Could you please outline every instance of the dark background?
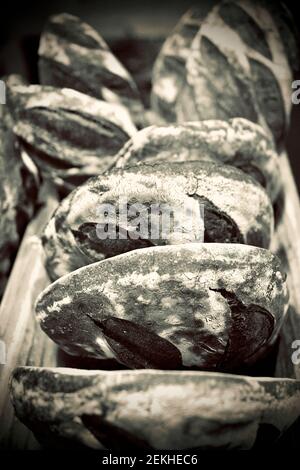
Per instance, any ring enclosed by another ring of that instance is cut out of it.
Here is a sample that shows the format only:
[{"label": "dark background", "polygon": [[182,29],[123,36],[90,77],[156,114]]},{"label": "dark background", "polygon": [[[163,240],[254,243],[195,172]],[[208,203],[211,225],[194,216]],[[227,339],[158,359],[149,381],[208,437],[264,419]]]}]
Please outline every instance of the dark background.
[{"label": "dark background", "polygon": [[[2,7],[0,22],[0,76],[11,73],[20,73],[26,76],[31,83],[37,83],[37,51],[40,32],[49,15],[62,12],[67,12],[79,16],[94,27],[107,41],[117,55],[124,55],[124,47],[128,46],[128,52],[133,57],[135,53],[142,55],[144,44],[143,39],[155,37],[161,39],[153,42],[153,48],[147,49],[146,60],[151,65],[159,49],[160,43],[177,22],[180,17],[191,5],[196,4],[191,0],[183,0],[163,1],[153,0],[149,2],[142,1],[100,0],[62,0],[45,3],[36,1],[27,1],[20,3],[8,0]],[[300,105],[293,105],[291,125],[287,141],[287,147],[298,188],[300,190],[300,161],[298,157],[298,148],[300,148]],[[297,12],[297,2],[290,0],[285,0],[286,4],[292,13],[299,32],[300,30],[300,23]],[[138,51],[130,45],[119,40],[125,37],[141,38]],[[197,0],[202,3],[208,0]]]}]

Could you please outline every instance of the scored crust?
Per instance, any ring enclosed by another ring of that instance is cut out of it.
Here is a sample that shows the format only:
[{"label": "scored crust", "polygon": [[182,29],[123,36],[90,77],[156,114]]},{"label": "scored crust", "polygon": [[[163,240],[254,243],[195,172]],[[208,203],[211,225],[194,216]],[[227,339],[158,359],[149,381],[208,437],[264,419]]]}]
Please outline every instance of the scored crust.
[{"label": "scored crust", "polygon": [[102,37],[92,27],[73,15],[63,13],[50,17],[41,35],[39,47],[39,76],[41,84],[59,87],[68,87],[99,99],[113,103],[120,103],[128,109],[134,121],[141,124],[144,111],[137,87],[129,73],[114,55]]},{"label": "scored crust", "polygon": [[[288,19],[276,12],[276,8],[269,8],[266,2],[238,1],[224,0],[220,2],[214,2],[210,9],[201,12],[201,8],[190,11],[181,20],[164,44],[154,67],[152,95],[152,106],[161,118],[168,122],[180,122],[188,120],[217,119],[227,119],[240,116],[262,125],[267,131],[272,133],[275,140],[279,147],[283,145],[287,129],[291,107],[290,92],[292,73],[288,59],[291,47],[295,47],[296,42],[287,24]],[[287,41],[292,45],[286,49]],[[298,52],[293,49],[293,55]]]},{"label": "scored crust", "polygon": [[[201,203],[204,210],[204,242],[242,243],[260,246],[268,248],[273,231],[273,211],[269,198],[261,186],[241,171],[228,165],[220,165],[207,162],[187,162],[165,163],[152,165],[143,165],[111,171],[105,175],[93,178],[73,192],[68,198],[64,199],[45,229],[42,239],[46,255],[46,266],[52,280],[84,265],[134,249],[155,245],[184,243],[201,240],[200,233],[203,228],[201,220],[185,226],[185,208],[191,208],[196,214],[200,212]],[[130,222],[126,225],[118,219],[117,226],[128,234],[126,240],[102,239],[97,235],[97,228],[107,220],[98,212],[102,204],[111,204],[117,209],[125,196],[129,205],[136,203],[142,204],[147,210],[143,217],[148,226],[150,219],[149,211],[154,204],[167,205],[177,211],[176,216],[181,225],[176,235],[171,231],[156,238],[152,237],[152,232],[133,241],[129,234]]]},{"label": "scored crust", "polygon": [[211,244],[191,243],[180,245],[172,245],[136,250],[83,267],[57,280],[41,293],[36,304],[36,313],[43,330],[66,351],[75,355],[100,358],[114,358],[131,368],[146,368],[179,369],[183,367],[192,367],[211,370],[234,370],[245,364],[252,364],[276,338],[287,308],[288,296],[285,275],[281,272],[279,259],[267,250],[239,244]]},{"label": "scored crust", "polygon": [[21,145],[36,164],[45,178],[55,179],[56,174],[62,179],[66,176],[68,178],[71,169],[78,170],[77,176],[95,175],[105,171],[113,164],[115,155],[130,137],[137,131],[126,108],[118,104],[105,102],[71,89],[39,85],[13,87],[8,97],[8,106],[12,113],[15,121],[14,132],[20,141]]},{"label": "scored crust", "polygon": [[117,156],[115,166],[119,168],[143,162],[150,163],[161,161],[173,162],[180,161],[191,161],[195,160],[225,163],[235,166],[253,177],[265,188],[273,203],[278,196],[281,188],[281,182],[279,164],[279,158],[275,150],[273,142],[261,126],[242,118],[235,118],[227,121],[217,120],[207,120],[182,123],[147,127],[134,134],[119,152]]}]

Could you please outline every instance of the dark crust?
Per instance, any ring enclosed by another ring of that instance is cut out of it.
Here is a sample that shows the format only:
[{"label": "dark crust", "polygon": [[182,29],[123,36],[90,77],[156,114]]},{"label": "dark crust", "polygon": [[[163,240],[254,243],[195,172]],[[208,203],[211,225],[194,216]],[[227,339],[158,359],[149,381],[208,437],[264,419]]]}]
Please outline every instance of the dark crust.
[{"label": "dark crust", "polygon": [[64,22],[60,23],[56,22],[51,18],[48,22],[45,29],[55,35],[61,37],[66,40],[74,44],[90,49],[99,49],[101,45],[100,37],[98,41],[86,33],[85,29],[88,25],[82,22],[76,17],[69,15],[64,15]]},{"label": "dark crust", "polygon": [[268,125],[272,131],[277,144],[282,144],[285,134],[286,121],[282,94],[276,78],[271,70],[261,63],[253,59],[249,59],[251,71],[254,78],[253,82],[254,84],[257,100]]},{"label": "dark crust", "polygon": [[[129,137],[125,131],[111,121],[103,117],[95,117],[84,110],[76,111],[64,108],[54,109],[42,107],[36,107],[29,109],[20,111],[19,120],[29,120],[35,122],[35,131],[37,134],[39,128],[46,130],[49,139],[57,137],[80,150],[99,150],[102,146],[106,149],[104,153],[103,148],[101,154],[119,150],[120,146],[127,141]],[[84,125],[88,122],[88,126]]]},{"label": "dark crust", "polygon": [[41,161],[51,168],[56,169],[61,169],[80,168],[80,165],[78,165],[48,154],[36,148],[27,142],[23,138],[19,138],[21,144],[30,156],[38,165]]},{"label": "dark crust", "polygon": [[125,98],[129,99],[138,100],[138,94],[135,88],[131,87],[128,81],[121,77],[100,66],[89,69],[90,81],[82,73],[77,64],[77,69],[73,70],[68,66],[55,61],[55,60],[47,58],[40,58],[39,65],[41,71],[40,73],[44,85],[48,85],[75,89],[80,92],[88,94],[99,99],[104,99],[103,95],[101,92],[102,87],[107,87]]},{"label": "dark crust", "polygon": [[116,449],[120,450],[135,449],[151,449],[151,446],[146,441],[124,429],[109,422],[100,416],[94,415],[82,415],[81,418],[82,422],[98,441],[108,449],[114,450]]},{"label": "dark crust", "polygon": [[57,374],[57,376],[48,373],[47,369],[37,371],[36,369],[32,368],[26,369],[26,373],[24,374],[25,369],[20,367],[14,370],[14,379],[18,382],[24,382],[24,387],[37,388],[44,392],[55,393],[59,393],[63,389],[64,393],[73,393],[92,385],[93,378],[83,375],[73,376]]},{"label": "dark crust", "polygon": [[263,188],[267,188],[267,183],[265,175],[263,173],[258,167],[251,163],[241,162],[239,162],[239,155],[237,152],[236,157],[234,161],[234,166],[235,166],[240,169],[244,172],[249,175],[260,184]]},{"label": "dark crust", "polygon": [[257,23],[238,5],[231,3],[227,2],[226,4],[221,4],[219,9],[219,13],[222,19],[235,31],[236,31],[248,47],[257,49],[256,50],[270,60],[272,60],[272,55],[263,30],[261,30]]},{"label": "dark crust", "polygon": [[227,301],[231,311],[231,323],[228,343],[225,350],[225,353],[219,365],[219,369],[225,371],[233,370],[242,363],[247,363],[254,354],[268,342],[274,330],[275,321],[273,315],[264,308],[258,305],[252,304],[246,306],[235,294],[224,289],[210,289],[221,294]]},{"label": "dark crust", "polygon": [[284,46],[285,50],[291,69],[295,72],[299,72],[300,67],[299,52],[299,33],[293,17],[291,13],[287,7],[283,2],[271,2],[268,0],[263,0],[263,2],[271,14],[274,21],[277,27],[282,41]]},{"label": "dark crust", "polygon": [[213,203],[206,198],[202,196],[195,195],[192,197],[196,199],[204,205],[204,223],[205,229],[204,238],[204,242],[233,243],[243,243],[245,242],[244,238],[239,229],[237,225],[231,217],[218,209]]},{"label": "dark crust", "polygon": [[72,88],[82,93],[88,94],[99,99],[102,99],[101,88],[98,84],[97,88],[90,85],[80,76],[75,76],[70,73],[70,68],[65,65],[48,58],[40,57],[39,62],[39,73],[40,79],[43,85],[49,85],[60,88],[62,85],[67,88]]},{"label": "dark crust", "polygon": [[144,326],[135,324],[134,322],[114,317],[111,317],[106,320],[101,322],[92,318],[96,326],[101,329],[104,336],[120,362],[130,368],[175,369],[181,368],[182,364],[182,360],[180,351],[173,344],[154,333]]},{"label": "dark crust", "polygon": [[[110,257],[130,251],[134,249],[143,248],[153,246],[153,243],[149,240],[141,238],[133,239],[130,238],[130,233],[124,230],[119,226],[115,227],[117,235],[122,232],[127,237],[110,240],[106,239],[103,240],[97,236],[96,229],[101,225],[93,222],[82,223],[78,230],[72,230],[75,239],[81,251],[93,260],[97,258],[97,254],[99,254],[99,259],[102,259],[101,255],[105,255],[106,257]],[[108,224],[102,225],[103,231],[109,231],[109,227]]]},{"label": "dark crust", "polygon": [[[211,40],[204,36],[202,37],[200,46],[204,64],[207,69],[210,76],[218,78],[214,84],[211,80],[209,84],[214,101],[215,107],[218,112],[216,118],[225,119],[233,118],[240,116],[254,122],[258,122],[258,117],[257,112],[253,104],[253,97],[248,84],[237,76],[231,66],[226,57]],[[237,95],[240,98],[237,100]]]}]

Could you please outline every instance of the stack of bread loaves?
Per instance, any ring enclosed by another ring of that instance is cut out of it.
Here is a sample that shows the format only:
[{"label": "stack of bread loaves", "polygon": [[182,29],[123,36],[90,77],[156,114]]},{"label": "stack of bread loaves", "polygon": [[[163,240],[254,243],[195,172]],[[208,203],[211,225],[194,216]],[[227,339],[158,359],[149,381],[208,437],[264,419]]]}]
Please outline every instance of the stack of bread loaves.
[{"label": "stack of bread loaves", "polygon": [[[0,252],[1,256],[0,267],[0,300],[4,291],[9,273],[25,228],[28,222],[33,216],[37,203],[39,183],[39,177],[36,167],[21,148],[17,139],[13,131],[14,123],[14,119],[7,106],[1,105],[0,112],[0,209],[1,216],[0,223]],[[17,75],[11,75],[3,78],[9,90],[17,86],[24,85],[23,79]]]},{"label": "stack of bread loaves", "polygon": [[[11,383],[12,397],[17,416],[32,430],[43,445],[63,447],[176,449],[249,448],[266,439],[277,439],[300,415],[300,383],[295,380],[251,377],[239,374],[262,359],[276,342],[288,305],[286,278],[278,258],[268,250],[274,230],[274,209],[281,195],[279,159],[289,121],[292,72],[290,64],[295,62],[295,39],[289,27],[290,17],[283,7],[268,6],[261,2],[225,0],[213,3],[205,11],[191,10],[181,20],[164,44],[154,66],[152,98],[154,120],[144,127],[150,114],[144,111],[132,78],[110,51],[103,39],[90,27],[71,15],[62,14],[51,18],[42,34],[39,51],[40,85],[13,87],[10,100],[17,139],[46,178],[50,178],[66,194],[45,229],[42,239],[49,276],[53,283],[40,294],[36,304],[36,314],[42,328],[67,354],[97,361],[99,370],[21,367],[14,371]],[[179,222],[174,230],[160,231],[165,206],[176,208]],[[149,208],[158,207],[158,218],[151,221],[155,233],[141,230],[149,227]],[[185,208],[199,215],[191,225],[184,225]],[[100,369],[106,358],[114,364],[113,370]],[[119,203],[124,200],[129,216],[124,220]],[[112,228],[117,236],[105,236]],[[139,232],[133,229],[138,218]],[[129,215],[133,205],[139,210]]]}]

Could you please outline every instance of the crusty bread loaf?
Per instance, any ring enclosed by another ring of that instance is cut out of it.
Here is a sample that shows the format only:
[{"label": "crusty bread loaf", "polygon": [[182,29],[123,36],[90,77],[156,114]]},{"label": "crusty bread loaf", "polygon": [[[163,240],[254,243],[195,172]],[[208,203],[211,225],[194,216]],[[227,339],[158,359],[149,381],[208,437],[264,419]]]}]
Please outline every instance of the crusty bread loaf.
[{"label": "crusty bread loaf", "polygon": [[104,40],[92,27],[73,15],[65,13],[50,17],[41,35],[39,49],[39,76],[41,84],[74,89],[91,96],[112,103],[120,103],[128,109],[135,123],[140,126],[143,122],[144,111],[137,88],[130,74],[113,54]]},{"label": "crusty bread loaf", "polygon": [[300,381],[286,379],[254,378],[215,373],[146,371],[85,371],[73,369],[17,368],[13,375],[11,385],[13,403],[18,417],[31,429],[44,445],[65,448],[84,446],[95,449],[122,449],[127,451],[141,449],[250,449],[258,439],[269,444],[294,422],[298,416],[300,404]]},{"label": "crusty bread loaf", "polygon": [[[241,171],[231,166],[198,161],[194,162],[168,163],[145,165],[111,171],[105,175],[93,178],[79,187],[62,202],[45,229],[42,239],[46,255],[46,266],[52,280],[84,265],[131,250],[150,246],[200,241],[232,243],[244,243],[268,248],[273,231],[273,212],[269,198],[261,186]],[[162,227],[163,215],[154,217],[152,209],[156,205],[162,212],[167,204],[179,224],[163,234]],[[143,227],[136,234],[139,238],[133,237],[135,218],[134,212],[129,218],[130,211],[134,204],[141,204],[139,220]],[[116,238],[102,238],[98,231],[110,221],[115,232]],[[123,203],[126,198],[125,215],[129,217],[125,222],[118,205]],[[110,219],[104,216],[106,205],[115,210]],[[193,221],[187,211],[194,216]],[[142,233],[145,226],[147,233]]]},{"label": "crusty bread loaf", "polygon": [[[30,220],[34,213],[37,202],[39,179],[37,168],[21,148],[16,137],[13,132],[14,122],[13,118],[7,106],[0,105],[0,215],[0,299],[2,296],[8,275],[22,236],[27,224]],[[4,78],[8,95],[13,88],[25,83],[24,79],[17,75],[11,75]]]},{"label": "crusty bread loaf", "polygon": [[267,134],[262,127],[243,118],[235,118],[228,121],[214,120],[197,121],[163,126],[154,125],[143,129],[136,133],[132,137],[119,152],[115,164],[118,168],[143,162],[154,163],[158,161],[174,162],[179,161],[210,161],[230,164],[239,168],[256,179],[267,191],[272,201],[276,201],[281,188],[281,182],[279,166],[279,158],[274,148],[273,140]]},{"label": "crusty bread loaf", "polygon": [[[163,48],[154,68],[152,101],[154,109],[161,117],[170,122],[179,121],[213,119],[227,119],[241,116],[262,125],[272,133],[278,145],[282,145],[286,134],[291,107],[291,88],[292,74],[286,54],[285,42],[281,36],[285,22],[282,15],[282,25],[278,24],[278,16],[268,9],[267,5],[247,0],[223,0],[213,7],[204,18],[197,19],[198,31],[193,25],[192,14],[185,16]],[[191,34],[186,42],[186,35],[190,30]]]},{"label": "crusty bread loaf", "polygon": [[63,180],[65,176],[69,182],[70,170],[83,180],[94,174],[98,174],[104,171],[112,165],[115,154],[136,131],[135,127],[126,108],[120,105],[105,102],[68,88],[61,89],[47,86],[32,85],[14,87],[9,96],[8,105],[13,115],[15,122],[14,133],[18,138],[21,145],[35,161],[45,178],[51,179],[56,184],[56,178]]},{"label": "crusty bread loaf", "polygon": [[129,367],[175,369],[190,367],[213,370],[234,370],[245,364],[254,362],[275,339],[282,323],[287,306],[288,298],[285,276],[281,271],[279,259],[266,250],[245,245],[193,243],[140,249],[83,267],[55,281],[39,296],[36,307],[37,316],[44,331],[68,353],[90,357],[112,357]]}]

